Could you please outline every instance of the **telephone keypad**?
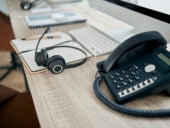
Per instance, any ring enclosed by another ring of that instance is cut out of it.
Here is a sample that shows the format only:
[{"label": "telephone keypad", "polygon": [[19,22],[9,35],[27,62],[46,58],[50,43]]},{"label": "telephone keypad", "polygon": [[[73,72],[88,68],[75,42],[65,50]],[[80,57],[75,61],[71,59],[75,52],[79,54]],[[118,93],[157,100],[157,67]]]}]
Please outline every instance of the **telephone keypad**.
[{"label": "telephone keypad", "polygon": [[122,68],[122,69],[115,72],[111,72],[109,76],[109,78],[112,80],[113,86],[114,84],[116,89],[121,89],[126,87],[127,85],[132,84],[139,80],[140,80],[139,73],[140,75],[141,71],[138,66],[134,65],[130,66],[126,67],[128,68]]},{"label": "telephone keypad", "polygon": [[[129,66],[118,68],[116,70],[112,70],[114,71],[108,73],[109,77],[105,76],[108,78],[112,81],[112,83],[108,82],[110,83],[110,87],[112,88],[113,92],[118,99],[126,99],[126,97],[132,94],[137,93],[139,93],[137,92],[146,88],[150,85],[152,85],[157,78],[157,73],[156,66],[153,64],[149,62],[143,62],[145,63],[141,63],[133,64]],[[146,71],[147,69],[147,73]]]},{"label": "telephone keypad", "polygon": [[157,78],[156,66],[155,65],[148,62],[142,62],[144,63],[140,63],[134,64],[124,67],[119,68],[108,73],[109,77],[105,76],[108,78],[113,82],[110,85],[112,89],[113,91],[114,89],[114,94],[118,96],[116,97],[123,98],[129,95],[137,92],[154,83],[154,82]]}]

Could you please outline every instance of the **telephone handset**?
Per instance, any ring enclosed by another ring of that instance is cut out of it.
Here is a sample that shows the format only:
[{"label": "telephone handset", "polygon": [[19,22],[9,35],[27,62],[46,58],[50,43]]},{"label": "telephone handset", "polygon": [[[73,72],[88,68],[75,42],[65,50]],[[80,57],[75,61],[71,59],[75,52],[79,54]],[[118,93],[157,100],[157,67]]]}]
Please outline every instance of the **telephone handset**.
[{"label": "telephone handset", "polygon": [[[125,60],[125,64],[128,60],[130,61],[134,59],[140,55],[143,54],[145,54],[145,52],[149,52],[150,50],[154,50],[156,48],[160,46],[162,46],[166,47],[166,40],[157,32],[154,31],[150,32],[141,33],[137,35],[130,38],[120,45],[115,49],[104,63],[103,65],[103,69],[107,72],[108,72],[113,68],[116,63],[124,59]],[[131,52],[131,56],[129,55],[128,57],[128,53],[130,54]],[[129,57],[131,58],[126,58]],[[133,52],[133,56],[132,54]]]},{"label": "telephone handset", "polygon": [[[114,50],[107,59],[101,62],[97,63],[98,72],[101,75],[97,77],[94,83],[94,89],[96,96],[106,104],[112,108],[118,111],[128,114],[137,116],[152,117],[170,116],[170,109],[164,110],[140,110],[127,107],[121,104],[141,96],[148,95],[154,93],[159,93],[165,90],[170,93],[170,81],[170,52],[166,51],[166,46],[167,42],[161,34],[155,31],[150,31],[148,32],[144,32],[136,35],[130,38],[125,41]],[[104,79],[113,96],[115,97],[116,102],[112,101],[105,96],[100,88],[101,84],[100,84],[102,79]]]}]

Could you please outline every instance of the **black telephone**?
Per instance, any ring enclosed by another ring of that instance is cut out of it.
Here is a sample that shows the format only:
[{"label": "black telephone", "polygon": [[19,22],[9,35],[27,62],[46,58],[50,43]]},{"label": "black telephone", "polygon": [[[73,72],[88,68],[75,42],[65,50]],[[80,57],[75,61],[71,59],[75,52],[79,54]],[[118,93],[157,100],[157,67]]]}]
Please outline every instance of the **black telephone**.
[{"label": "black telephone", "polygon": [[[122,104],[133,99],[146,95],[152,94],[159,93],[163,91],[167,91],[170,95],[170,53],[166,49],[167,42],[159,32],[154,31],[144,32],[136,35],[130,38],[125,41],[114,50],[107,59],[101,62],[97,63],[98,72],[101,75],[97,77],[94,83],[94,91],[97,97],[110,107],[118,111],[128,114],[137,116],[150,117],[157,117],[170,116],[170,109],[156,110],[140,110],[127,107]],[[116,102],[112,101],[105,96],[100,88],[100,84],[102,79],[104,79],[113,96],[115,97]]]}]

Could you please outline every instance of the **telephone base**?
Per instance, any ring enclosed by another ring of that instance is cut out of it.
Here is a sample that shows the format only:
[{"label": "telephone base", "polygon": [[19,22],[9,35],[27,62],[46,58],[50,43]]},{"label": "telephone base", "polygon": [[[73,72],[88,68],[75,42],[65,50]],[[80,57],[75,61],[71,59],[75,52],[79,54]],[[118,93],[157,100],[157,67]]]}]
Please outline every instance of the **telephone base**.
[{"label": "telephone base", "polygon": [[166,91],[170,97],[170,87],[166,89]]},{"label": "telephone base", "polygon": [[96,64],[98,71],[99,72],[103,72],[103,67],[104,61],[100,61],[102,62],[97,63],[97,66]]}]

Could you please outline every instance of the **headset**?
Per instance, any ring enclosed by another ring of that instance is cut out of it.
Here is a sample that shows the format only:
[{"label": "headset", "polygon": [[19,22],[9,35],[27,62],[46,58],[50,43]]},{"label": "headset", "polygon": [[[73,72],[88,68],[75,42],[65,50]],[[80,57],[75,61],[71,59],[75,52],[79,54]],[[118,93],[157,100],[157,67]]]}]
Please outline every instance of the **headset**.
[{"label": "headset", "polygon": [[39,0],[34,0],[36,1],[28,2],[30,1],[25,1],[21,2],[21,4],[20,5],[23,10],[29,10],[33,7],[35,3],[41,1]]},{"label": "headset", "polygon": [[[59,44],[49,47],[45,48],[46,49],[41,49],[41,51],[39,52],[37,52],[38,48],[38,46],[41,40],[45,34],[49,31],[49,26],[44,32],[38,41],[35,51],[35,61],[38,66],[42,66],[47,67],[48,70],[55,74],[61,73],[64,69],[73,68],[79,66],[83,64],[87,61],[87,56],[86,52],[79,48],[71,46],[63,45],[59,45],[64,43],[71,42],[69,41],[63,42]],[[66,64],[65,60],[62,56],[58,55],[54,55],[50,57],[49,58],[48,51],[53,49],[56,48],[63,48],[63,47],[65,48],[69,48],[80,51],[82,53],[85,55],[85,58],[80,60],[80,61],[74,63]]]},{"label": "headset", "polygon": [[[31,2],[27,1],[21,2],[21,4],[20,4],[22,9],[25,10],[30,10],[37,2],[42,1],[44,0],[35,0]],[[80,0],[66,0],[68,1],[64,0],[66,1],[62,1],[56,2],[61,4],[64,3],[68,3],[69,1],[69,3],[82,1]]]}]

